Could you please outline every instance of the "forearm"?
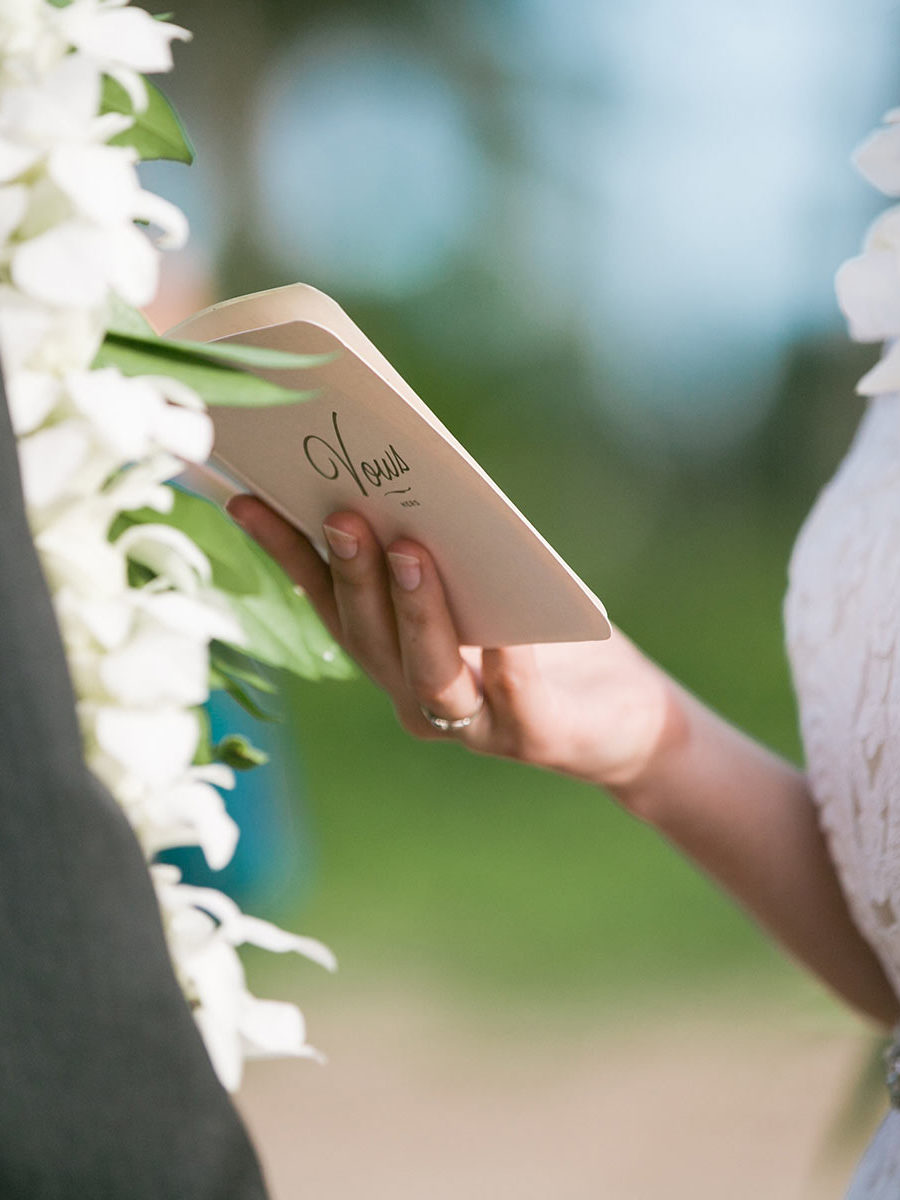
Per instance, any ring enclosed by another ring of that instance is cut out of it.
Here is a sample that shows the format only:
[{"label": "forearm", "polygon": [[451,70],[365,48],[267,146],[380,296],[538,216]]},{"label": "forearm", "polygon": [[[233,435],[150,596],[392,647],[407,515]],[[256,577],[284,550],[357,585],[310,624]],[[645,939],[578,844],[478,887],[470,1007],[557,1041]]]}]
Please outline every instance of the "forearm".
[{"label": "forearm", "polygon": [[690,695],[677,689],[672,729],[654,764],[635,782],[615,790],[625,807],[649,823],[713,877],[790,952],[856,1008],[888,1026],[900,1018],[900,1004],[874,954],[850,917],[803,773],[736,730]]}]

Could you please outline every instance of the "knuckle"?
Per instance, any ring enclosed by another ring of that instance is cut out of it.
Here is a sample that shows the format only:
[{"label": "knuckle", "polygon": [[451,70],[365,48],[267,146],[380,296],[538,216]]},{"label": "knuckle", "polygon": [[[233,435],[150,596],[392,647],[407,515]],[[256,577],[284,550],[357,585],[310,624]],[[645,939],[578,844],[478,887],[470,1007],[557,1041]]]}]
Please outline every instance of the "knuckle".
[{"label": "knuckle", "polygon": [[412,603],[401,603],[398,607],[398,615],[405,629],[410,636],[418,638],[427,632],[433,624],[430,612],[423,606]]}]

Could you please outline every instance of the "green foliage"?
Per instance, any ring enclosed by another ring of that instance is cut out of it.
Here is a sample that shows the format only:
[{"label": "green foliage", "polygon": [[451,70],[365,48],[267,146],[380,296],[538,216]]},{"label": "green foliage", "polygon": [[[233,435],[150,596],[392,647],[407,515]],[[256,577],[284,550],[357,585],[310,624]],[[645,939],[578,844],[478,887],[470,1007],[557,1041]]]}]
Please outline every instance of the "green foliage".
[{"label": "green foliage", "polygon": [[[266,348],[227,344],[173,341],[150,333],[126,332],[124,323],[120,328],[109,330],[92,365],[96,368],[114,366],[128,376],[165,375],[176,379],[195,389],[207,404],[246,407],[296,403],[310,397],[313,392],[288,389],[240,369],[244,366],[271,370],[304,368],[322,361],[320,356],[294,355]],[[136,329],[136,322],[131,318],[131,329]]]},{"label": "green foliage", "polygon": [[135,110],[130,97],[122,85],[110,76],[104,76],[101,98],[101,113],[115,112],[133,117],[133,126],[111,138],[109,144],[134,147],[142,161],[167,160],[191,164],[195,157],[192,143],[180,119],[169,101],[155,85],[144,79],[148,97],[147,108],[141,112]]},{"label": "green foliage", "polygon": [[214,747],[213,753],[216,760],[238,771],[245,771],[268,762],[269,756],[263,751],[251,744],[248,738],[239,734],[229,734]]},{"label": "green foliage", "polygon": [[110,292],[107,304],[107,312],[106,327],[108,332],[140,338],[153,338],[157,336],[149,321],[139,310],[129,305],[114,293]]},{"label": "green foliage", "polygon": [[210,720],[207,710],[203,707],[198,707],[193,710],[197,718],[200,732],[197,748],[195,752],[193,762],[197,765],[205,765],[214,761],[214,755],[211,737],[211,727]]},{"label": "green foliage", "polygon": [[219,641],[212,641],[210,648],[210,690],[224,690],[236,703],[257,720],[265,722],[274,722],[281,719],[280,714],[269,712],[256,694],[260,692],[270,695],[277,690],[271,675],[271,670],[234,647]]},{"label": "green foliage", "polygon": [[211,562],[213,584],[226,595],[245,633],[244,654],[218,655],[213,662],[217,682],[248,708],[247,699],[255,704],[242,684],[248,683],[261,690],[272,690],[259,682],[268,678],[258,663],[293,673],[307,679],[346,679],[355,673],[349,661],[322,625],[307,597],[301,594],[277,564],[256,545],[221,509],[201,498],[176,489],[173,510],[166,515],[149,508],[125,514],[113,525],[113,539],[127,526],[139,523],[168,524],[182,531],[195,542]]}]

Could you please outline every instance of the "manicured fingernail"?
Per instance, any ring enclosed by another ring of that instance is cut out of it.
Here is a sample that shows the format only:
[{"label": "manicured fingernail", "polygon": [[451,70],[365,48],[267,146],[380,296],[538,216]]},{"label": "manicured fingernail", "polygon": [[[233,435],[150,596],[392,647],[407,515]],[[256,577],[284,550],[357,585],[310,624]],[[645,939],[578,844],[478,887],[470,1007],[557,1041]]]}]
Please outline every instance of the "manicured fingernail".
[{"label": "manicured fingernail", "polygon": [[398,586],[405,591],[413,591],[418,587],[421,581],[421,566],[419,560],[415,557],[399,553],[388,553],[388,558],[393,576]]},{"label": "manicured fingernail", "polygon": [[325,524],[323,529],[331,551],[339,558],[346,560],[352,559],[357,554],[359,542],[357,538],[351,534]]}]

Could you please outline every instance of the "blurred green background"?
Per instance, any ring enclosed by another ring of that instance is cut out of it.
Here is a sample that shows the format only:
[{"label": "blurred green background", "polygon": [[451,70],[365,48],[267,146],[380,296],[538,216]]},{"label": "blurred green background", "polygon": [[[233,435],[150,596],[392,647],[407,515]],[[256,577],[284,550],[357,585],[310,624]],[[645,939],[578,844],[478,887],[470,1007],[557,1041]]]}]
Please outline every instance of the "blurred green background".
[{"label": "blurred green background", "polygon": [[[183,205],[192,222],[192,250],[169,262],[161,307],[172,322],[205,302],[303,279],[331,293],[605,603],[615,622],[707,701],[782,753],[800,756],[779,617],[791,545],[804,514],[844,451],[861,410],[852,388],[874,353],[849,343],[831,294],[833,269],[855,249],[879,201],[851,171],[848,153],[897,98],[899,12],[886,4],[682,0],[626,5],[608,0],[469,0],[449,6],[366,0],[181,0],[174,17],[195,31],[167,85],[200,149],[195,167],[148,167],[147,184]],[[735,982],[787,993],[794,975],[740,913],[653,835],[588,787],[404,737],[384,700],[365,682],[293,686],[275,763],[258,772],[256,804],[271,815],[243,879],[257,910],[325,939],[341,957],[343,975],[323,988],[364,988],[380,980],[434,984],[463,1001],[589,1012]]]}]

